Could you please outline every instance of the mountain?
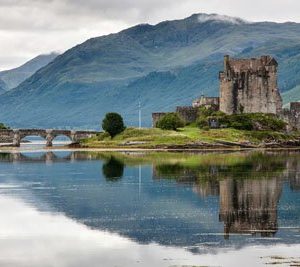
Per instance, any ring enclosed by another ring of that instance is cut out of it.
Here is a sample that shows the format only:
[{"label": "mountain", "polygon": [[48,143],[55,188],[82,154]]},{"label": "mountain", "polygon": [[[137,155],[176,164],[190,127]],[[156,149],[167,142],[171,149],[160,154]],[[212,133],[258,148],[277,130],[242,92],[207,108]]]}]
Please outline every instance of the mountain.
[{"label": "mountain", "polygon": [[46,65],[55,59],[58,55],[58,54],[53,52],[53,53],[42,55],[40,55],[32,59],[19,67],[13,69],[0,72],[0,78],[6,85],[7,90],[13,89],[28,78],[38,70]]},{"label": "mountain", "polygon": [[2,80],[0,78],[0,94],[4,93],[7,89],[7,87],[6,83]]},{"label": "mountain", "polygon": [[182,20],[167,21],[154,25],[138,25],[115,34],[90,39],[85,42],[70,49],[39,70],[16,88],[0,96],[0,120],[13,127],[55,127],[98,128],[105,113],[111,111],[120,112],[128,125],[138,125],[138,102],[142,103],[143,126],[151,126],[151,112],[173,110],[178,105],[189,105],[199,94],[218,95],[218,72],[222,69],[223,55],[227,54],[237,57],[254,57],[266,54],[274,56],[280,64],[279,73],[280,87],[283,93],[300,86],[300,23],[283,23],[263,22],[251,23],[238,18],[216,15],[196,14]]}]

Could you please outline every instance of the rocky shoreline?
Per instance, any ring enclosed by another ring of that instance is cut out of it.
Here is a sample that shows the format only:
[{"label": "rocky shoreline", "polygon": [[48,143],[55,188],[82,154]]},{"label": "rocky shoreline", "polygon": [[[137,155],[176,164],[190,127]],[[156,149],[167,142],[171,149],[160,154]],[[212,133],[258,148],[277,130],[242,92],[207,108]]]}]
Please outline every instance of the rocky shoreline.
[{"label": "rocky shoreline", "polygon": [[292,148],[293,149],[300,149],[300,140],[277,141],[267,142],[261,142],[260,144],[256,144],[249,142],[242,142],[242,143],[219,140],[213,143],[201,142],[197,142],[189,143],[181,145],[165,145],[145,146],[134,143],[124,143],[121,145],[110,147],[96,147],[88,146],[80,144],[74,144],[67,146],[71,148],[92,149],[123,149],[125,150],[130,148],[134,149],[149,150],[147,149],[156,150],[203,150],[210,149],[214,150],[227,149],[270,149],[274,148],[288,149]]}]

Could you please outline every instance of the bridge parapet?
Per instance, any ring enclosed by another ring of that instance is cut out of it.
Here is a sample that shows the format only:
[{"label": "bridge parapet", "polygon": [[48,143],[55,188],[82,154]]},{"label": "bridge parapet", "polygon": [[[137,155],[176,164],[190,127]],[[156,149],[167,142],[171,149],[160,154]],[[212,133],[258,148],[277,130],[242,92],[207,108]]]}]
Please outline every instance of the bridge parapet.
[{"label": "bridge parapet", "polygon": [[7,130],[0,130],[0,141],[5,138],[8,139],[12,139],[13,145],[14,146],[19,147],[22,139],[28,136],[39,136],[45,139],[46,139],[46,146],[50,148],[53,144],[53,140],[58,136],[63,135],[69,137],[72,142],[72,143],[76,143],[83,139],[91,137],[96,135],[100,132],[94,131],[77,131],[53,129],[11,129]]}]

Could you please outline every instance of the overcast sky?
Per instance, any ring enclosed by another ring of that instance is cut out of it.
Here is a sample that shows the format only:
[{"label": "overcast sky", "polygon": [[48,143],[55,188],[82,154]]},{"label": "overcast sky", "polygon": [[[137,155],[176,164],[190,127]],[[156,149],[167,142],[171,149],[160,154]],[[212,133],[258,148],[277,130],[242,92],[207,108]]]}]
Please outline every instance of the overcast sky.
[{"label": "overcast sky", "polygon": [[300,22],[300,0],[295,0],[0,0],[0,70],[11,68],[19,65],[39,54],[55,51],[63,51],[89,38],[115,32],[139,23],[149,23],[153,24],[165,20],[184,18],[196,13],[216,13],[224,15],[237,16],[250,21],[275,21],[279,22],[292,21]]}]

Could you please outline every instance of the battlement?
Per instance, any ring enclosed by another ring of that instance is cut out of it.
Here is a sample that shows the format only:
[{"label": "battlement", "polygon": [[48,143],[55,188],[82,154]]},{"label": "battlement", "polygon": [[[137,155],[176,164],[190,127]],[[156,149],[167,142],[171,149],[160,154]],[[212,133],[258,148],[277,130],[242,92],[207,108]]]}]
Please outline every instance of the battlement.
[{"label": "battlement", "polygon": [[261,56],[260,58],[242,59],[232,59],[228,56],[224,56],[224,72],[228,71],[229,70],[235,72],[233,73],[252,72],[258,72],[266,70],[271,70],[273,66],[273,71],[274,69],[275,71],[278,66],[277,62],[273,57],[269,56]]}]

